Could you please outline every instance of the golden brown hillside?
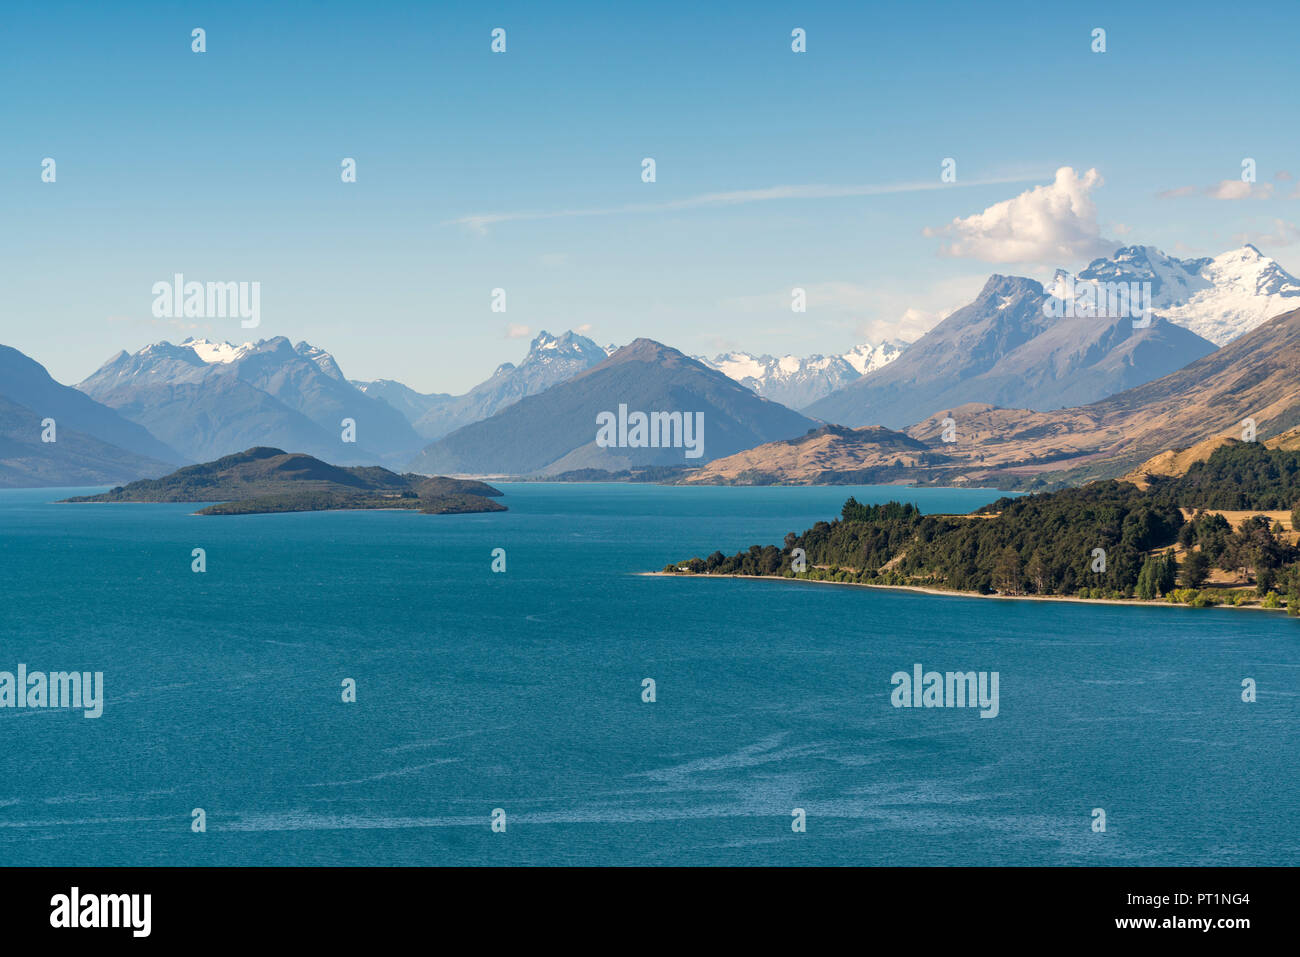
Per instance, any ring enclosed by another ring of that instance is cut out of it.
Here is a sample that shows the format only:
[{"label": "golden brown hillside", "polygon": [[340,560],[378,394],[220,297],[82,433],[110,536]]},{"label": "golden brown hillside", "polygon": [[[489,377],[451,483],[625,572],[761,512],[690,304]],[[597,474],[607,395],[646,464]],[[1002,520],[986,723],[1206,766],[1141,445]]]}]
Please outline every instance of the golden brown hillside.
[{"label": "golden brown hillside", "polygon": [[713,461],[685,479],[688,484],[829,484],[848,481],[883,483],[913,479],[918,474],[947,463],[947,456],[904,434],[881,427],[854,429],[828,425],[794,439],[769,443]]},{"label": "golden brown hillside", "polygon": [[1000,409],[985,405],[969,405],[933,414],[905,431],[930,446],[938,446],[945,417],[953,417],[957,440],[944,450],[968,463],[970,481],[1001,481],[1038,475],[1056,480],[1122,476],[1165,450],[1193,447],[1215,439],[1241,435],[1244,419],[1253,419],[1260,440],[1300,441],[1293,433],[1300,424],[1300,309],[1273,319],[1213,353],[1172,374],[1083,407],[1046,412]]}]

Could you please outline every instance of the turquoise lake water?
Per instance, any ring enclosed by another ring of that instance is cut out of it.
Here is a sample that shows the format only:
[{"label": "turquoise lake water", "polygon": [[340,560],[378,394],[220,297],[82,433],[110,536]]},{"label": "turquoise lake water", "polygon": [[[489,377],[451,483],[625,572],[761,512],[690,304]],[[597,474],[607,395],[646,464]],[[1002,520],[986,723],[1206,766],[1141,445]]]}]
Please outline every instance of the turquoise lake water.
[{"label": "turquoise lake water", "polygon": [[[196,517],[190,505],[58,506],[49,503],[74,491],[0,491],[0,670],[103,671],[106,694],[102,718],[55,710],[0,708],[0,865],[239,864],[1295,864],[1300,857],[1299,621],[1261,612],[999,601],[814,584],[643,577],[671,560],[772,542],[837,513],[844,499],[915,501],[924,512],[965,511],[1000,496],[993,491],[883,488],[719,488],[506,484],[508,514],[428,516],[398,512]],[[927,670],[999,672],[999,716],[983,720],[974,708],[893,708],[890,676],[921,662]],[[207,549],[207,573],[191,572],[192,548]],[[792,808],[806,809],[807,833],[791,831]],[[493,574],[491,551],[506,548],[507,572]],[[341,702],[343,679],[356,679],[357,703]],[[1245,677],[1259,683],[1256,703],[1240,700]],[[207,833],[191,832],[192,809],[206,811]],[[640,700],[645,677],[656,680],[656,702]],[[1106,832],[1092,831],[1093,808],[1106,810]],[[493,809],[506,811],[506,832],[491,831]]]}]

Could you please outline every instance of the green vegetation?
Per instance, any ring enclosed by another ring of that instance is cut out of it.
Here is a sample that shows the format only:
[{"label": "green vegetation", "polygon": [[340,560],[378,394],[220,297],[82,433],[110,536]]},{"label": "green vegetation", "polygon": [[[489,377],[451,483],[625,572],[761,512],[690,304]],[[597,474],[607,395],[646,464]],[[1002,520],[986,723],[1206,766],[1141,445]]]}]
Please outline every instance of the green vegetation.
[{"label": "green vegetation", "polygon": [[1268,448],[1259,442],[1242,442],[1218,448],[1207,460],[1193,463],[1184,476],[1173,478],[1152,478],[1151,494],[1165,501],[1179,501],[1187,505],[1207,509],[1277,511],[1289,511],[1300,506],[1300,452]]},{"label": "green vegetation", "polygon": [[395,473],[380,467],[338,467],[306,455],[260,447],[203,464],[186,467],[160,479],[143,480],[96,495],[67,499],[71,503],[110,502],[152,502],[219,503],[199,510],[200,515],[224,515],[331,510],[407,509],[433,514],[504,511],[506,507],[490,500],[503,494],[491,486],[478,481]]},{"label": "green vegetation", "polygon": [[[1100,599],[1159,599],[1202,607],[1225,603],[1239,605],[1259,597],[1266,607],[1280,607],[1284,597],[1290,613],[1300,613],[1300,553],[1279,524],[1262,515],[1249,516],[1234,529],[1223,516],[1205,510],[1278,510],[1278,503],[1300,501],[1300,454],[1247,444],[1219,449],[1184,478],[1165,480],[1144,491],[1127,482],[1099,481],[1080,488],[1001,499],[968,516],[924,515],[912,504],[863,505],[850,497],[835,522],[819,522],[801,534],[786,534],[782,547],[757,545],[729,557],[720,552],[667,566],[664,572],[801,578],[886,585],[918,585],[986,594],[1067,596]],[[1205,588],[1212,567],[1255,584],[1254,589]],[[1196,510],[1188,521],[1183,509]]]}]

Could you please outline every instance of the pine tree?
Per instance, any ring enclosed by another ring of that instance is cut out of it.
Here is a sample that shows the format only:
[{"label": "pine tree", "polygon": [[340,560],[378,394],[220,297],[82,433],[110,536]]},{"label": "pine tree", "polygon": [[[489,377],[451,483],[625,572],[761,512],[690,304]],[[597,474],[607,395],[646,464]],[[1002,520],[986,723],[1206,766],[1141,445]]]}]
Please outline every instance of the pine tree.
[{"label": "pine tree", "polygon": [[1144,561],[1138,576],[1136,589],[1137,597],[1143,600],[1153,600],[1156,596],[1156,578],[1157,574],[1156,563],[1157,559],[1149,556]]},{"label": "pine tree", "polygon": [[1159,569],[1155,585],[1161,596],[1166,595],[1175,588],[1178,568],[1177,561],[1172,551],[1161,554],[1160,559]]},{"label": "pine tree", "polygon": [[1181,573],[1181,582],[1184,587],[1192,589],[1199,589],[1208,575],[1210,564],[1209,560],[1204,552],[1198,550],[1189,553],[1182,564]]}]

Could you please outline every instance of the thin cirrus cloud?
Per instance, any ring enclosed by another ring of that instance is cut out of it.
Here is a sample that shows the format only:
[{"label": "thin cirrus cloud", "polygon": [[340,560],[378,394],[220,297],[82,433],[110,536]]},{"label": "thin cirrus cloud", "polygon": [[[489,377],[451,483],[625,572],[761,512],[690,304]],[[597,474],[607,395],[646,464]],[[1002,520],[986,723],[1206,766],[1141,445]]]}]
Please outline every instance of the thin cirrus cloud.
[{"label": "thin cirrus cloud", "polygon": [[1270,199],[1273,192],[1273,186],[1269,183],[1262,184],[1246,182],[1239,180],[1223,180],[1213,186],[1206,189],[1206,195],[1214,199],[1225,200],[1235,200],[1251,198],[1256,199]]},{"label": "thin cirrus cloud", "polygon": [[[1212,199],[1229,201],[1249,199],[1267,200],[1274,198],[1274,183],[1254,183],[1236,179],[1226,179],[1206,187],[1184,186],[1158,192],[1156,196],[1160,199],[1176,199],[1196,195],[1203,195]],[[1288,174],[1277,178],[1282,181],[1290,178]],[[1289,198],[1300,195],[1299,190]]]},{"label": "thin cirrus cloud", "polygon": [[923,233],[926,237],[946,239],[940,249],[942,255],[957,258],[969,258],[996,263],[1058,263],[1110,254],[1119,243],[1102,237],[1096,209],[1090,195],[1094,189],[1103,185],[1103,179],[1095,168],[1081,174],[1069,166],[1057,169],[1052,184],[1036,186],[1010,199],[999,202],[972,216],[955,219],[945,226],[925,229]]},{"label": "thin cirrus cloud", "polygon": [[665,202],[628,204],[620,206],[546,211],[520,211],[472,214],[443,221],[440,225],[461,225],[483,234],[489,226],[516,221],[654,213],[704,208],[733,206],[752,203],[785,200],[839,198],[917,192],[965,187],[1009,184],[1029,181],[1025,175],[944,183],[939,181],[918,183],[849,185],[845,186],[808,184],[802,185],[782,185],[758,189],[708,193]]}]

